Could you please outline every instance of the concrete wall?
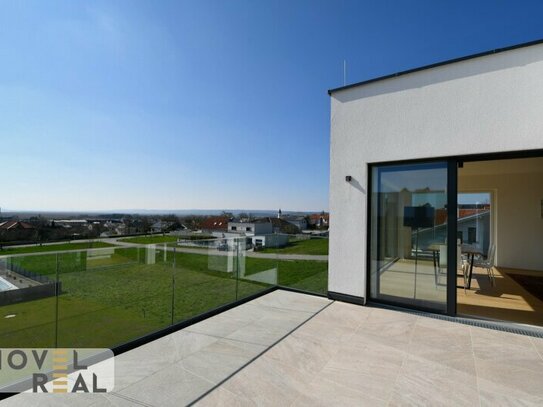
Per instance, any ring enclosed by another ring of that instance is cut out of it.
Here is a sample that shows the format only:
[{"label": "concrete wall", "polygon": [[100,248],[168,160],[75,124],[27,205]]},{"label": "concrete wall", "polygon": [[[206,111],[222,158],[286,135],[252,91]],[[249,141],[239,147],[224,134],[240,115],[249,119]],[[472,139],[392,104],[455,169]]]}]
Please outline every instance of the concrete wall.
[{"label": "concrete wall", "polygon": [[[366,215],[368,163],[492,152],[543,149],[543,45],[535,45],[425,70],[332,93],[331,101],[330,247],[329,264],[329,291],[364,297],[366,288]],[[346,174],[354,178],[350,184],[345,181]]]},{"label": "concrete wall", "polygon": [[262,246],[270,248],[277,247],[283,247],[287,245],[289,239],[289,235],[283,234],[267,234],[265,235],[256,235],[252,237],[252,241],[254,246],[258,245],[257,244],[257,240],[261,242]]},{"label": "concrete wall", "polygon": [[[511,173],[468,175],[462,175],[462,170],[459,170],[459,188],[468,191],[493,191],[494,199],[493,203],[494,217],[494,239],[497,249],[497,266],[543,271],[543,220],[541,216],[541,200],[543,200],[543,173]],[[503,163],[503,167],[507,169],[511,166]]]}]

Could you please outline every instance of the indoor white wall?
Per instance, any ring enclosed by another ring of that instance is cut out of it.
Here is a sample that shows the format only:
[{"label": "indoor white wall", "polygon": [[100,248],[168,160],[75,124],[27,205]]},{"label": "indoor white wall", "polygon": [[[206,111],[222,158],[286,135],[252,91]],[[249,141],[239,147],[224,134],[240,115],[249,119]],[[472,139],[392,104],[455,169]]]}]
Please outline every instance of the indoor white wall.
[{"label": "indoor white wall", "polygon": [[497,257],[497,266],[543,271],[543,220],[541,216],[541,201],[543,197],[543,173],[512,174],[508,173],[497,175],[474,175],[462,176],[462,170],[459,170],[459,190],[472,191],[478,190],[485,191],[494,190],[495,229],[495,235],[497,246]]},{"label": "indoor white wall", "polygon": [[[543,149],[543,45],[535,45],[442,66],[335,92],[331,96],[331,140],[330,209],[331,215],[329,269],[329,290],[365,298],[366,276],[366,240],[367,164],[378,162],[492,152]],[[345,182],[345,175],[353,176],[353,183]]]}]

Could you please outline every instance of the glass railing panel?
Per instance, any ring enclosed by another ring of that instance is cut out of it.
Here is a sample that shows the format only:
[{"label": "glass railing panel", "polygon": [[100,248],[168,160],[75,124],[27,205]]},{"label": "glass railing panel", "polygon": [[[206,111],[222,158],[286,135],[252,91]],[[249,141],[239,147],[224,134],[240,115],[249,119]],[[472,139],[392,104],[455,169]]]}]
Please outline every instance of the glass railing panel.
[{"label": "glass railing panel", "polygon": [[231,239],[203,239],[195,241],[184,241],[168,244],[171,251],[175,250],[174,284],[175,284],[173,305],[174,323],[183,321],[212,310],[216,308],[236,301],[237,273],[237,243]]},{"label": "glass railing panel", "polygon": [[319,294],[326,295],[328,288],[328,238],[306,235],[289,235],[287,242],[279,247],[273,248],[269,247],[261,253],[274,253],[277,259],[278,275],[278,285]]},{"label": "glass railing panel", "polygon": [[[327,293],[327,240],[297,236],[274,236],[265,247],[257,246],[250,236],[240,238],[187,240],[148,245],[134,244],[91,249],[15,255],[0,257],[0,346],[35,347],[115,347],[220,307],[262,292],[277,285],[322,294]],[[9,290],[11,282],[18,289]]]},{"label": "glass railing panel", "polygon": [[56,311],[56,254],[40,254],[38,255],[17,255],[9,257],[0,258],[0,347],[6,348],[13,347],[23,348],[46,347],[55,347]]},{"label": "glass railing panel", "polygon": [[58,297],[58,330],[57,335],[59,347],[115,347],[171,325],[172,269],[164,260],[165,251],[155,244],[143,247],[109,248],[59,254],[58,264],[60,293]]},{"label": "glass railing panel", "polygon": [[237,270],[239,279],[238,284],[238,299],[242,299],[258,293],[277,285],[278,281],[278,269],[277,260],[274,254],[261,254],[256,251],[253,239],[249,238],[238,239],[238,266]]}]

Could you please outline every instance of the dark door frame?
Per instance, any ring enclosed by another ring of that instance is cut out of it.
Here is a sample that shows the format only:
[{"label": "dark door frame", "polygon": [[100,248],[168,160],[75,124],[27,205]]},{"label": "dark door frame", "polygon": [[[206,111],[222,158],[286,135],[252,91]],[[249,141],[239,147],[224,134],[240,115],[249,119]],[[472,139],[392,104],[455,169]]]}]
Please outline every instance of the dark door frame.
[{"label": "dark door frame", "polygon": [[[428,164],[439,162],[447,164],[447,217],[448,221],[447,230],[447,241],[451,241],[456,242],[456,230],[457,204],[456,200],[457,190],[457,171],[458,161],[453,158],[435,158],[429,159],[410,160],[368,164],[367,215],[367,240],[366,273],[367,277],[366,284],[366,298],[370,301],[421,310],[436,313],[441,313],[437,310],[419,306],[408,306],[380,299],[381,300],[371,298],[371,283],[370,279],[371,273],[371,237],[372,223],[371,225],[372,173],[373,169],[380,166],[393,167],[397,165],[420,164]],[[440,312],[453,316],[456,312],[456,245],[452,245],[452,250],[448,244],[447,258],[454,261],[448,261],[447,270],[446,312]],[[451,221],[454,227],[448,226]],[[380,244],[378,240],[376,244],[378,248]]]},{"label": "dark door frame", "polygon": [[398,304],[371,298],[370,294],[371,286],[371,233],[372,227],[371,220],[372,168],[384,165],[394,165],[437,162],[435,161],[447,162],[447,217],[448,221],[447,230],[447,254],[448,260],[447,274],[446,315],[457,316],[457,272],[456,267],[457,261],[456,257],[457,253],[456,247],[457,233],[457,206],[458,184],[458,169],[464,162],[483,161],[488,161],[504,159],[529,158],[543,157],[543,149],[535,149],[533,150],[525,150],[442,157],[433,157],[417,159],[367,163],[367,184],[366,241],[366,299],[371,302],[390,304],[401,307],[436,313],[440,312],[433,309]]},{"label": "dark door frame", "polygon": [[450,159],[446,161],[448,165],[447,178],[447,260],[447,309],[447,314],[451,316],[455,316],[457,311],[457,245],[457,207],[458,185],[458,159]]}]

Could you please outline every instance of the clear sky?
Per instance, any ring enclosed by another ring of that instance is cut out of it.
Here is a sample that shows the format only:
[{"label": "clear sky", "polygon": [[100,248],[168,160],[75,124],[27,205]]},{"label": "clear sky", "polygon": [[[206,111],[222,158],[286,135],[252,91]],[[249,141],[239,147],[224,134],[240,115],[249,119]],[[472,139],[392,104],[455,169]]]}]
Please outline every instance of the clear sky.
[{"label": "clear sky", "polygon": [[229,208],[305,210],[320,210],[328,208],[329,156],[329,99],[326,90],[343,84],[343,59],[347,60],[350,83],[464,55],[543,38],[543,1],[406,1],[291,1],[223,1],[10,1],[0,2],[0,172],[2,179],[0,206],[7,209],[70,210]]}]

